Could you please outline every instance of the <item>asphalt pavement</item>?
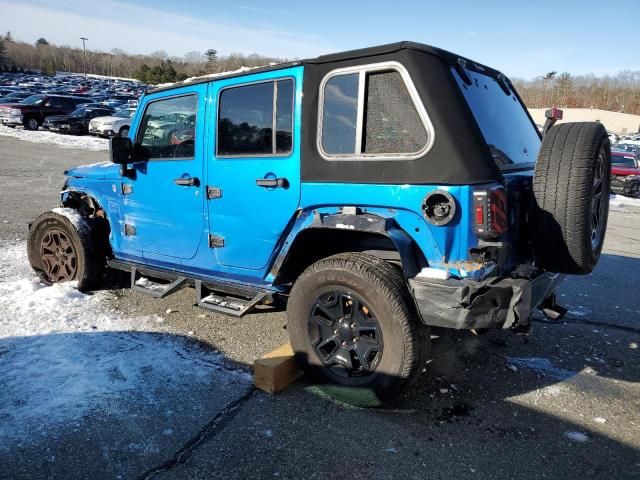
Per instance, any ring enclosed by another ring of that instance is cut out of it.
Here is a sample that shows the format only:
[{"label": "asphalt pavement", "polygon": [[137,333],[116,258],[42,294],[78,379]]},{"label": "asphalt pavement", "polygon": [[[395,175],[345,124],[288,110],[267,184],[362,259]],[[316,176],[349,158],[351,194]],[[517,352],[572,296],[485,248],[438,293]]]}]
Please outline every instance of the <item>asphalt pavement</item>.
[{"label": "asphalt pavement", "polygon": [[[19,443],[0,447],[0,478],[281,478],[387,479],[392,478],[565,478],[640,478],[640,252],[640,208],[620,207],[611,212],[604,253],[593,275],[567,278],[559,290],[559,301],[570,310],[565,320],[555,323],[537,315],[532,332],[524,337],[497,330],[477,337],[468,332],[434,331],[433,360],[409,393],[381,409],[359,409],[333,400],[303,378],[279,395],[269,396],[241,382],[234,384],[226,376],[193,386],[171,378],[149,398],[139,399],[133,394],[118,398],[122,409],[87,414],[67,425],[41,429]],[[285,312],[266,307],[238,320],[196,309],[194,292],[188,288],[159,301],[127,290],[124,278],[114,275],[104,295],[109,308],[121,316],[158,318],[151,332],[145,323],[145,334],[154,335],[167,348],[176,348],[170,338],[179,338],[189,350],[208,349],[223,354],[226,370],[249,372],[253,360],[287,341]],[[27,222],[49,207],[57,206],[65,168],[108,159],[105,152],[82,151],[0,137],[0,248],[25,243]]]}]

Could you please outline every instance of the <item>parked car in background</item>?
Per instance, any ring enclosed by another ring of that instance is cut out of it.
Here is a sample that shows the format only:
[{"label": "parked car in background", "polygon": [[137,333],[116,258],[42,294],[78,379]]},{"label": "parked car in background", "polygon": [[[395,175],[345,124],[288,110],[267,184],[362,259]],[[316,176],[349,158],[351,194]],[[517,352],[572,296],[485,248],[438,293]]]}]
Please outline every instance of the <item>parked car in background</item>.
[{"label": "parked car in background", "polygon": [[131,119],[135,113],[136,109],[132,108],[128,108],[119,111],[109,116],[95,118],[90,121],[88,130],[90,134],[105,137],[121,136],[124,137],[128,136],[131,123]]},{"label": "parked car in background", "polygon": [[52,115],[65,115],[70,113],[76,109],[77,105],[86,101],[84,98],[58,95],[42,95],[40,94],[31,96],[19,103],[8,104],[0,106],[0,116],[3,125],[14,127],[22,124],[26,130],[37,130],[43,123],[45,118]]},{"label": "parked car in background", "polygon": [[78,105],[78,108],[85,108],[104,109],[104,108],[109,109],[112,113],[116,111],[112,108],[102,103],[98,102],[92,102],[88,103],[82,103]]},{"label": "parked car in background", "polygon": [[45,119],[42,127],[47,130],[78,135],[89,133],[88,128],[90,121],[94,118],[113,114],[112,110],[103,106],[102,108],[79,108],[68,115],[54,116],[50,116]]},{"label": "parked car in background", "polygon": [[640,162],[637,155],[633,153],[615,149],[612,149],[611,158],[611,191],[614,193],[636,198],[640,198]]},{"label": "parked car in background", "polygon": [[0,97],[0,104],[18,103],[22,101],[32,95],[33,95],[33,92],[14,91],[14,92],[9,93],[4,96]]}]

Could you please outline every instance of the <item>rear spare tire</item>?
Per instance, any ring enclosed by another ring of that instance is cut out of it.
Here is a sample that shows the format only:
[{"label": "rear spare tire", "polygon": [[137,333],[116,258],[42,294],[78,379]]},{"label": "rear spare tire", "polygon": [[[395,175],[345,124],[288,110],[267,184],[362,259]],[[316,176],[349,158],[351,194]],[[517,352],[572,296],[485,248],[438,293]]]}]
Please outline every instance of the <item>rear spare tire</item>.
[{"label": "rear spare tire", "polygon": [[551,272],[571,274],[588,274],[595,268],[602,250],[606,230],[609,205],[611,150],[607,133],[602,124],[595,122],[562,123],[552,127],[544,137],[536,164],[533,186],[534,201],[531,221],[532,229],[532,239],[537,265]]}]

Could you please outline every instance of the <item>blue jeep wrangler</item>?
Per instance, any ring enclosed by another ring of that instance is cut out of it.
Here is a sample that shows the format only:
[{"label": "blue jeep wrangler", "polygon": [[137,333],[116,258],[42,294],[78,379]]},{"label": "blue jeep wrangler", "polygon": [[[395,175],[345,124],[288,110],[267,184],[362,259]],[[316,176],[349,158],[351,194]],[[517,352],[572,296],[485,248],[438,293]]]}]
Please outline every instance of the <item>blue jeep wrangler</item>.
[{"label": "blue jeep wrangler", "polygon": [[130,272],[132,289],[162,298],[184,286],[194,286],[199,307],[240,317],[258,304],[286,303],[289,336],[299,364],[318,381],[367,390],[383,401],[400,393],[421,372],[429,356],[430,326],[481,330],[497,328],[521,331],[528,329],[532,312],[537,309],[556,319],[564,313],[553,293],[562,274],[588,274],[596,265],[602,248],[608,215],[610,148],[606,131],[600,123],[554,123],[562,111],[551,109],[541,135],[509,79],[490,67],[427,45],[403,42],[180,83],[150,91],[141,100],[128,137],[111,139],[111,162],[69,169],[61,197],[61,207],[41,215],[30,225],[29,262],[45,282],[77,281],[80,289],[96,287],[106,266]]}]

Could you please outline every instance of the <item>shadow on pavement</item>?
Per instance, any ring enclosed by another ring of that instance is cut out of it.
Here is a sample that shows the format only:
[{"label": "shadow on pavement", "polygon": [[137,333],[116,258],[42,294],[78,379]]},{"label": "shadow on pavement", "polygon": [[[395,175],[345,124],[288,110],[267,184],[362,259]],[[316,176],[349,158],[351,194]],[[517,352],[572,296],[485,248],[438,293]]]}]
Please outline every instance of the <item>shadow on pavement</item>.
[{"label": "shadow on pavement", "polygon": [[[216,346],[169,334],[124,331],[84,333],[65,333],[0,339],[0,478],[134,478],[149,471],[159,478],[472,478],[637,478],[640,471],[637,428],[640,369],[636,332],[609,326],[606,312],[595,319],[604,326],[581,323],[583,317],[570,314],[567,322],[550,323],[539,317],[530,336],[518,336],[497,330],[478,337],[468,332],[433,331],[433,360],[411,390],[400,398],[377,409],[355,408],[327,396],[324,389],[304,378],[276,397],[252,393],[248,366],[232,362],[215,351]],[[638,259],[605,255],[596,275],[580,278],[593,303],[610,288],[625,292],[632,286],[606,280],[622,273],[640,272]],[[228,405],[238,405],[230,416]],[[586,282],[607,286],[586,286]]]}]

